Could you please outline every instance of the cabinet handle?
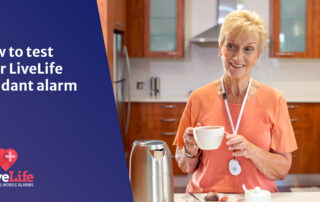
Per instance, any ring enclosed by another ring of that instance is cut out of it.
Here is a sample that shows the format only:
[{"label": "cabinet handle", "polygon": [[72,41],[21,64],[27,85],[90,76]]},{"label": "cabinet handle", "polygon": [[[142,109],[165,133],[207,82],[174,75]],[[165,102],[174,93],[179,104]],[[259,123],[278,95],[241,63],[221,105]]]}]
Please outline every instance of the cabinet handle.
[{"label": "cabinet handle", "polygon": [[296,159],[298,156],[295,154],[293,154],[292,157],[292,159]]},{"label": "cabinet handle", "polygon": [[277,56],[292,56],[295,54],[291,53],[287,53],[279,52],[281,53],[276,53]]},{"label": "cabinet handle", "polygon": [[178,120],[174,118],[169,119],[171,118],[167,119],[160,119],[161,122],[175,122]]},{"label": "cabinet handle", "polygon": [[299,108],[299,105],[288,105],[288,109],[294,109]]},{"label": "cabinet handle", "polygon": [[290,121],[293,122],[298,122],[299,119],[295,118],[291,118]]},{"label": "cabinet handle", "polygon": [[160,105],[160,108],[172,109],[177,107],[174,105]]},{"label": "cabinet handle", "polygon": [[168,55],[178,55],[178,52],[167,52]]},{"label": "cabinet handle", "polygon": [[298,135],[300,133],[298,131],[294,131],[294,135]]},{"label": "cabinet handle", "polygon": [[161,132],[160,135],[171,136],[176,135],[176,132]]},{"label": "cabinet handle", "polygon": [[125,25],[121,23],[116,22],[115,25],[119,27],[125,27]]}]

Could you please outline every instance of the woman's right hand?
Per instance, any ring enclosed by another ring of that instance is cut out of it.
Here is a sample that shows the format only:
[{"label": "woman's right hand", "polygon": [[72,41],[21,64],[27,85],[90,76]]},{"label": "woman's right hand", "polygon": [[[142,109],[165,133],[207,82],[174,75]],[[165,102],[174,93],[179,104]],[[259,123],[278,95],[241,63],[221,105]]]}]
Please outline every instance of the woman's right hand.
[{"label": "woman's right hand", "polygon": [[[193,128],[192,127],[188,127],[185,131],[183,138],[184,140],[184,144],[186,148],[185,148],[190,155],[196,156],[198,154],[199,150],[200,149],[195,140],[193,132]],[[197,127],[202,126],[199,123],[195,126]]]}]

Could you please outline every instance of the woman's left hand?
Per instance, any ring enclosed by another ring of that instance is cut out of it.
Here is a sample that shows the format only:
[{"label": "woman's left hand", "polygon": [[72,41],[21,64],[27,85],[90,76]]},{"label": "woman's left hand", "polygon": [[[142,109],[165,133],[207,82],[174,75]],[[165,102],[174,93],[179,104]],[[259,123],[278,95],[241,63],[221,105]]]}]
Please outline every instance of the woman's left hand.
[{"label": "woman's left hand", "polygon": [[231,134],[225,131],[225,133],[227,140],[226,144],[228,145],[228,149],[233,151],[232,155],[235,156],[243,156],[246,158],[251,158],[254,153],[255,146],[240,134]]}]

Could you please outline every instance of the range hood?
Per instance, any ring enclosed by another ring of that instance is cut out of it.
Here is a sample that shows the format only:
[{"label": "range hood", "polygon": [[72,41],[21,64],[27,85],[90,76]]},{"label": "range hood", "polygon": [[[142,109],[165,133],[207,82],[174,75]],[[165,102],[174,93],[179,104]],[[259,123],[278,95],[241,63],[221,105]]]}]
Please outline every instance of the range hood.
[{"label": "range hood", "polygon": [[221,26],[224,20],[224,19],[231,11],[243,9],[243,5],[241,4],[239,0],[217,0],[217,10],[218,8],[217,17],[217,24],[214,26],[195,36],[190,39],[190,42],[197,43],[218,43],[218,40]]}]

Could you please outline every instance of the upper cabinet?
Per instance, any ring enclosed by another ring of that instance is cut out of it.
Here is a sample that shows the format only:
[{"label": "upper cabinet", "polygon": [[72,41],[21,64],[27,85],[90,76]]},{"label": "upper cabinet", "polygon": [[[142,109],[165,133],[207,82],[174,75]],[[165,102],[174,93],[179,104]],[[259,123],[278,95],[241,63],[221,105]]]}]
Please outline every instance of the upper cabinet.
[{"label": "upper cabinet", "polygon": [[272,0],[270,9],[271,13],[271,37],[270,35],[271,43],[271,56],[274,57],[299,58],[313,58],[320,57],[320,43],[319,38],[320,28],[319,24],[320,14],[318,14],[320,7],[320,1],[316,0]]},{"label": "upper cabinet", "polygon": [[127,2],[127,41],[129,56],[132,57],[164,57],[168,58],[172,57],[175,58],[184,56],[184,0],[132,0]]},{"label": "upper cabinet", "polygon": [[312,29],[311,27],[312,33],[312,57],[316,58],[320,58],[320,1],[318,0],[313,0],[312,3]]},{"label": "upper cabinet", "polygon": [[148,57],[182,57],[183,55],[183,0],[145,0],[145,25],[145,55]]},{"label": "upper cabinet", "polygon": [[113,0],[113,4],[114,10],[113,8],[114,16],[114,29],[118,30],[123,31],[126,29],[126,0]]}]

